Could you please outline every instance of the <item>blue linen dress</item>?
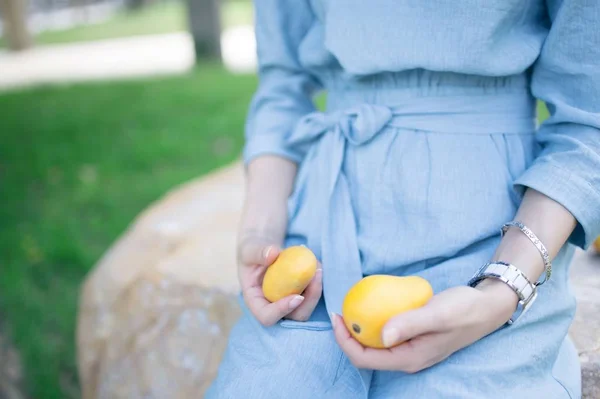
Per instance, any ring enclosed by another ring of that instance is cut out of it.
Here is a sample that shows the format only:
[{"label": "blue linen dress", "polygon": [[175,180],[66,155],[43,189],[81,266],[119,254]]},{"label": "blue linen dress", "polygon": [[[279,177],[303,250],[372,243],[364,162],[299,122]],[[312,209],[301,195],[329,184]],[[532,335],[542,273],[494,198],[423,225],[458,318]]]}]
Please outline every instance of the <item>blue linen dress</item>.
[{"label": "blue linen dress", "polygon": [[[579,365],[576,351],[567,335],[576,304],[568,282],[568,266],[575,247],[587,248],[600,231],[600,3],[593,0],[369,0],[255,0],[260,84],[248,113],[244,162],[265,154],[278,155],[300,164],[294,190],[289,200],[289,223],[286,245],[305,244],[323,261],[324,296],[309,322],[282,321],[266,329],[256,321],[240,299],[244,313],[231,335],[219,372],[206,397],[211,398],[579,398],[581,394]],[[538,301],[515,325],[501,329],[426,370],[414,374],[354,369],[333,339],[328,311],[339,312],[347,289],[366,274],[421,275],[432,283],[435,293],[466,282],[493,253],[499,241],[499,226],[513,218],[526,187],[531,187],[558,201],[578,219],[577,228],[554,261],[552,280],[540,287]],[[535,121],[535,97],[546,101],[552,116],[539,128]],[[327,112],[316,112],[312,99],[321,89],[327,92]]]}]

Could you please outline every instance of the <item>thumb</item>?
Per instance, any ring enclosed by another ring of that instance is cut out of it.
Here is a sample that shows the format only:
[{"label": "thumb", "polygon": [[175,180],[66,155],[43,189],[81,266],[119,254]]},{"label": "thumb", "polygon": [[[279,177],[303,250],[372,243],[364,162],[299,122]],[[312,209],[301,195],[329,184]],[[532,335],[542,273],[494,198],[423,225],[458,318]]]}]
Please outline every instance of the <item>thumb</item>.
[{"label": "thumb", "polygon": [[405,312],[390,319],[384,326],[382,330],[382,338],[383,344],[387,347],[395,346],[423,334],[436,330],[436,320],[431,310],[426,305],[425,307]]},{"label": "thumb", "polygon": [[240,248],[240,260],[242,264],[251,265],[259,265],[268,266],[273,263],[279,254],[280,248],[276,245],[271,245],[255,240],[250,239],[245,241]]}]

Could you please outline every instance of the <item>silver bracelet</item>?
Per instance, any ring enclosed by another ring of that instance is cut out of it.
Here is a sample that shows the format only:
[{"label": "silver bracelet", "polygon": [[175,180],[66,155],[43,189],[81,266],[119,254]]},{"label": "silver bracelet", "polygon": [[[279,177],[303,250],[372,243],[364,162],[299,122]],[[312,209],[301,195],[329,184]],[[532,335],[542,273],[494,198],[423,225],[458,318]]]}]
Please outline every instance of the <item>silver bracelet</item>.
[{"label": "silver bracelet", "polygon": [[545,271],[545,278],[540,282],[536,282],[535,285],[537,286],[541,285],[550,279],[552,271],[552,266],[549,254],[546,248],[542,242],[538,238],[529,228],[522,223],[518,221],[513,221],[503,225],[501,231],[501,236],[503,236],[509,228],[514,226],[520,229],[520,231],[524,233],[538,250],[542,257],[544,265]]}]

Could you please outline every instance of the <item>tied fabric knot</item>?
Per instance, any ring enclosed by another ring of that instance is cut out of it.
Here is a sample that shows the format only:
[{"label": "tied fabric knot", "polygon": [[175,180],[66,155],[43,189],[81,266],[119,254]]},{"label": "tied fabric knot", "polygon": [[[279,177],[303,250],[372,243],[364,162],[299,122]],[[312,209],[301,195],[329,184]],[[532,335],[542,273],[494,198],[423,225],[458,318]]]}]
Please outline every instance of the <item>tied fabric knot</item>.
[{"label": "tied fabric knot", "polygon": [[368,142],[380,132],[393,119],[393,111],[388,107],[382,105],[370,104],[363,104],[344,110],[336,111],[328,113],[318,112],[311,113],[301,118],[286,141],[291,145],[304,147],[308,146],[327,132],[336,131],[343,135],[346,140],[353,145],[362,145]]},{"label": "tied fabric knot", "polygon": [[310,171],[304,171],[311,182],[312,189],[304,199],[306,205],[311,207],[315,213],[324,210],[321,226],[311,226],[311,231],[307,238],[308,244],[313,250],[320,250],[323,267],[323,282],[325,302],[328,312],[340,313],[344,294],[357,282],[362,278],[361,258],[358,246],[355,212],[353,208],[348,183],[343,169],[346,145],[360,146],[369,142],[393,120],[394,112],[387,106],[370,104],[362,104],[348,109],[327,113],[317,112],[309,114],[300,120],[288,138],[288,144],[305,155],[310,165]]},{"label": "tied fabric knot", "polygon": [[[305,155],[310,165],[309,169],[300,171],[308,174],[307,178],[312,180],[311,191],[304,196],[305,205],[313,208],[313,213],[324,209],[321,226],[312,226],[307,238],[308,244],[313,250],[320,248],[323,271],[323,295],[328,314],[335,313],[341,314],[343,300],[349,289],[363,277],[360,251],[358,246],[357,225],[348,183],[343,168],[347,144],[358,146],[368,143],[392,121],[395,113],[387,106],[370,104],[362,104],[345,110],[328,113],[314,112],[301,119],[287,140],[288,144]],[[366,390],[369,385],[371,371],[361,369],[361,377]]]}]

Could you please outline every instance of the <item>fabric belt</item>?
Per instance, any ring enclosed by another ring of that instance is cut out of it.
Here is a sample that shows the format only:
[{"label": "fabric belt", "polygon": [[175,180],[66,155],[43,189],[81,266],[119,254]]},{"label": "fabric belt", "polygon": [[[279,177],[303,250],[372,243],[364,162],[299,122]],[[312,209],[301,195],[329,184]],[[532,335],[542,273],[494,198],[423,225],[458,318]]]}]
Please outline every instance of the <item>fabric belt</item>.
[{"label": "fabric belt", "polygon": [[[305,147],[313,174],[319,174],[317,189],[307,195],[316,195],[320,198],[309,202],[326,208],[320,231],[308,238],[308,246],[320,249],[323,268],[324,297],[328,312],[340,313],[343,298],[335,293],[344,292],[362,278],[361,260],[357,240],[357,228],[355,214],[352,205],[347,178],[342,170],[347,146],[363,146],[376,137],[378,133],[388,127],[437,133],[460,134],[531,134],[536,130],[531,104],[525,104],[517,98],[512,101],[496,96],[490,96],[484,101],[477,97],[459,97],[437,98],[435,102],[427,98],[418,98],[400,106],[391,107],[377,104],[361,104],[347,109],[324,113],[320,112],[311,113],[302,118],[288,138],[288,145]],[[439,111],[432,112],[432,106]],[[327,289],[335,285],[336,289]]]}]

